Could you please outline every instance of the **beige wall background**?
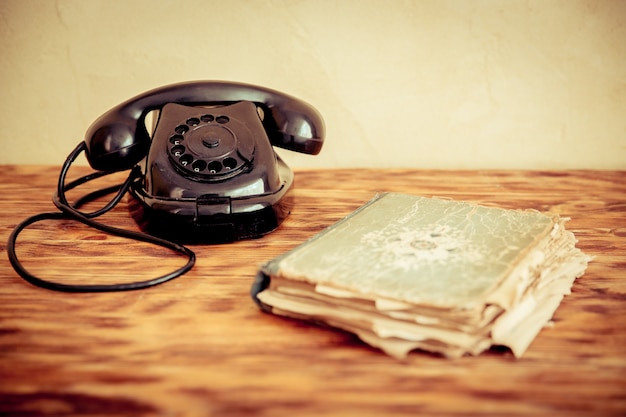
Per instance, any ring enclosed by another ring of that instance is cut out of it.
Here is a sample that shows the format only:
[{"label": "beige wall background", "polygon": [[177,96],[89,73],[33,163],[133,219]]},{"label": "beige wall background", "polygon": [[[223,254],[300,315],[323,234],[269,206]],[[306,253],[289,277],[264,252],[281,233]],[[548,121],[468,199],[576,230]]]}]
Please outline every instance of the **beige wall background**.
[{"label": "beige wall background", "polygon": [[325,147],[319,156],[298,155],[287,151],[279,152],[294,167],[406,167],[427,168],[626,169],[626,0],[420,0],[291,0],[0,0],[0,141],[3,146],[0,163],[60,165],[94,119],[114,105],[144,91],[161,85],[188,80],[231,80],[263,85],[292,94],[313,104],[323,114],[328,131]]}]

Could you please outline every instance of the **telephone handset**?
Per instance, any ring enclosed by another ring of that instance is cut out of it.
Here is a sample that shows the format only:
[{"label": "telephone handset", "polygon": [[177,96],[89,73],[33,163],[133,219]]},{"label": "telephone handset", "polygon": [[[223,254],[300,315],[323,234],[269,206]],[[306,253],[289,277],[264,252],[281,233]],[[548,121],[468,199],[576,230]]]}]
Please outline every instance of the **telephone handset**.
[{"label": "telephone handset", "polygon": [[321,116],[313,107],[302,101],[279,92],[267,88],[232,82],[187,82],[157,88],[135,97],[111,109],[92,124],[85,136],[87,158],[92,168],[103,171],[112,171],[128,169],[145,157],[150,144],[150,138],[142,120],[150,110],[160,109],[169,102],[190,106],[225,105],[243,101],[252,102],[262,110],[263,116],[262,122],[271,143],[276,146],[310,154],[317,154],[321,150],[324,134],[324,124]]},{"label": "telephone handset", "polygon": [[[137,96],[114,107],[99,118],[88,128],[84,139],[68,157],[60,173],[57,192],[52,200],[62,213],[43,213],[27,219],[17,225],[10,237],[7,249],[12,266],[26,280],[36,285],[55,290],[80,292],[129,290],[155,285],[183,274],[193,266],[196,255],[180,243],[212,243],[259,237],[274,230],[289,213],[288,195],[293,183],[293,172],[273,150],[273,146],[314,155],[320,152],[324,139],[324,123],[320,114],[310,105],[293,97],[267,88],[239,83],[218,81],[180,83],[158,88]],[[186,255],[189,259],[186,265],[170,274],[147,281],[124,284],[82,285],[55,283],[34,276],[25,270],[15,253],[16,236],[27,226],[41,219],[73,218],[103,231],[160,245]],[[103,209],[90,213],[79,211],[80,205],[100,195],[96,193],[88,195],[80,203],[70,204],[65,197],[65,192],[97,177],[124,170],[131,170],[128,179],[117,187],[117,195]],[[114,228],[92,220],[114,207],[127,191],[132,195],[130,209],[142,229],[142,233]],[[89,163],[97,172],[66,184],[66,177],[70,166],[83,150]],[[157,109],[158,115],[152,136],[146,127],[145,117]]]}]

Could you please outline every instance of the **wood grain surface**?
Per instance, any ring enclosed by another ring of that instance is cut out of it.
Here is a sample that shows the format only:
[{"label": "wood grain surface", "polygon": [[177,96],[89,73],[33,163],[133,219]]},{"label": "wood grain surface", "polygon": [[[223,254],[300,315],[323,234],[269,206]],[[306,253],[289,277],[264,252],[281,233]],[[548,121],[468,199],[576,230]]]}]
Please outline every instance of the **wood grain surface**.
[{"label": "wood grain surface", "polygon": [[[194,245],[198,263],[189,273],[173,281],[144,291],[98,294],[66,294],[41,289],[28,284],[13,271],[6,256],[6,241],[13,227],[26,216],[55,209],[51,202],[59,167],[5,166],[0,172],[0,243],[3,254],[0,264],[0,415],[249,416],[288,416],[329,415],[352,416],[425,415],[498,416],[545,415],[590,416],[626,415],[626,172],[602,171],[539,172],[535,171],[297,170],[292,214],[277,231],[260,239],[213,246]],[[553,326],[543,329],[522,359],[515,360],[510,352],[494,350],[480,356],[451,360],[416,351],[405,361],[394,360],[346,333],[261,313],[250,299],[248,290],[260,264],[290,249],[345,216],[383,190],[451,198],[507,208],[531,208],[572,218],[566,226],[578,236],[580,249],[595,258],[556,312]],[[66,282],[117,282],[152,277],[183,265],[184,259],[163,249],[106,235],[75,222],[65,220],[40,222],[26,230],[18,242],[18,254],[28,269],[46,278]],[[126,200],[101,219],[105,223],[136,230]],[[94,184],[95,189],[120,179],[119,175]],[[74,168],[71,176],[87,173],[87,168]],[[89,186],[72,195],[83,194]]]}]

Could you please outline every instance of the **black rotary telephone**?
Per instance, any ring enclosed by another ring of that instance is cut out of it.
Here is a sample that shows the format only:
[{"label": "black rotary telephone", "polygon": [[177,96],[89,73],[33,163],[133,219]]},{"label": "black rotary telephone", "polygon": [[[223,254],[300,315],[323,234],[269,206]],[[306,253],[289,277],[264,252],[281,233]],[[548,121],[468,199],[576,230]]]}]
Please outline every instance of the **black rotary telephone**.
[{"label": "black rotary telephone", "polygon": [[[183,243],[213,243],[260,237],[274,230],[290,212],[286,200],[293,183],[293,172],[274,151],[273,146],[310,154],[319,154],[323,143],[325,129],[322,117],[313,107],[297,99],[267,88],[232,82],[186,82],[162,87],[144,93],[116,106],[97,119],[87,130],[85,138],[68,157],[61,171],[54,203],[62,212],[40,214],[27,219],[18,225],[10,236],[7,250],[14,269],[24,278],[33,284],[55,290],[81,292],[126,290],[146,287],[166,281],[182,274],[193,266],[195,255]],[[148,281],[127,284],[75,285],[55,283],[35,277],[23,268],[15,253],[16,236],[27,226],[37,221],[58,218],[73,218],[103,231],[160,245],[187,255],[189,260],[188,264],[171,274]],[[115,206],[127,191],[132,195],[131,207],[145,234],[114,228],[92,220]],[[131,170],[125,183],[87,196],[73,205],[64,196],[67,191],[95,178],[122,170]],[[66,184],[66,177],[70,166],[83,150],[90,165],[96,172]],[[80,205],[97,197],[112,192],[118,193],[103,209],[90,213],[79,211]],[[145,117],[158,109],[158,117],[152,138],[146,127]]]}]

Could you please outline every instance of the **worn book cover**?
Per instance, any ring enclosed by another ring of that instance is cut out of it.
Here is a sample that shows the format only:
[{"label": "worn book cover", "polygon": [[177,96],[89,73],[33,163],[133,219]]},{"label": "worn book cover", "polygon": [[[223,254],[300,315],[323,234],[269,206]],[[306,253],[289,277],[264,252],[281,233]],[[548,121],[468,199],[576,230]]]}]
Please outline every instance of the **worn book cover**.
[{"label": "worn book cover", "polygon": [[574,234],[564,229],[565,219],[531,210],[508,210],[449,200],[385,192],[353,213],[293,250],[263,265],[252,290],[253,297],[264,310],[277,314],[319,322],[355,333],[364,341],[400,359],[415,348],[435,352],[451,357],[479,353],[493,345],[507,345],[516,356],[521,356],[544,325],[548,322],[575,279],[584,274],[589,258],[576,248]]}]

